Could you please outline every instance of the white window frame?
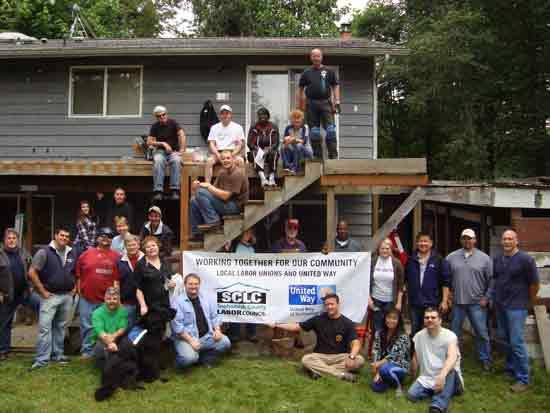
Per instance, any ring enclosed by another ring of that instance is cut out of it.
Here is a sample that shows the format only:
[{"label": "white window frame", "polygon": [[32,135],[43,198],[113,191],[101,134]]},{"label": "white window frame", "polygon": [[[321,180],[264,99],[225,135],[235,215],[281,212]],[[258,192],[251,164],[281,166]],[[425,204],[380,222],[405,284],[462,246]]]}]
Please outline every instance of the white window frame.
[{"label": "white window frame", "polygon": [[[290,71],[303,71],[310,65],[247,65],[246,70],[246,86],[245,119],[246,127],[245,134],[247,135],[251,125],[252,115],[250,112],[252,89],[251,85],[252,77],[252,72],[280,72],[287,71],[290,80]],[[335,121],[338,151],[339,153],[340,133],[340,122],[339,115],[335,115]],[[328,66],[334,69],[339,81],[340,79],[339,73],[340,71],[340,66]],[[292,110],[295,106],[296,100],[296,96],[290,96],[291,101],[290,110]],[[289,85],[289,93],[290,91],[290,83]]]},{"label": "white window frame", "polygon": [[[108,119],[131,118],[141,118],[143,115],[143,65],[81,65],[77,66],[71,66],[69,72],[68,108],[68,118],[85,118]],[[108,77],[108,70],[113,69],[139,69],[140,73],[139,107],[139,113],[128,115],[107,115]],[[73,103],[73,70],[80,70],[82,69],[95,70],[103,69],[104,73],[103,102],[103,114],[91,114],[87,115],[81,114],[76,114],[72,113]]]}]

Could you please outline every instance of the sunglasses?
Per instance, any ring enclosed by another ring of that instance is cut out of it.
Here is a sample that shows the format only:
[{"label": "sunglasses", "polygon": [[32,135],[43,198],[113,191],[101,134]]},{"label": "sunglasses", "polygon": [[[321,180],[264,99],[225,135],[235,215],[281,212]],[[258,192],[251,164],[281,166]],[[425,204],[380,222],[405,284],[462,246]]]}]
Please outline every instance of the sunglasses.
[{"label": "sunglasses", "polygon": [[291,224],[287,226],[288,230],[298,230],[299,226],[297,225]]},{"label": "sunglasses", "polygon": [[156,118],[161,118],[166,116],[167,114],[165,113],[160,114],[156,115]]}]

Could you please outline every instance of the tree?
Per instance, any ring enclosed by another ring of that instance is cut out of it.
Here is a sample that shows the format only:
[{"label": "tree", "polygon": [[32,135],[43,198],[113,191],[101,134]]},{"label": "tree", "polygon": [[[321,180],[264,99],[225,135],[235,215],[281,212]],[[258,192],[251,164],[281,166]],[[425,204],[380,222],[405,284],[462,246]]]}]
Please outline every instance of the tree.
[{"label": "tree", "polygon": [[0,0],[0,31],[17,31],[34,37],[61,38],[66,37],[69,32],[73,20],[72,11],[73,4],[78,4],[82,15],[92,28],[97,37],[123,38],[132,37],[157,37],[164,28],[168,27],[182,1],[178,0],[34,0]]},{"label": "tree", "polygon": [[336,34],[338,30],[336,23],[347,8],[337,8],[337,0],[235,0],[231,1],[215,0],[187,0],[194,12],[194,23],[196,34],[203,36],[256,36],[260,37],[297,36],[331,36]]},{"label": "tree", "polygon": [[550,38],[550,1],[471,0],[462,2],[440,0],[427,2],[423,0],[407,0],[400,3],[379,1],[372,3],[353,19],[354,34],[407,46],[411,52],[408,57],[384,60],[378,64],[380,133],[380,154],[395,156],[427,156],[431,177],[451,179],[484,179],[505,176],[541,175],[547,172],[548,135],[545,131],[545,122],[550,112],[549,51],[543,40]]}]

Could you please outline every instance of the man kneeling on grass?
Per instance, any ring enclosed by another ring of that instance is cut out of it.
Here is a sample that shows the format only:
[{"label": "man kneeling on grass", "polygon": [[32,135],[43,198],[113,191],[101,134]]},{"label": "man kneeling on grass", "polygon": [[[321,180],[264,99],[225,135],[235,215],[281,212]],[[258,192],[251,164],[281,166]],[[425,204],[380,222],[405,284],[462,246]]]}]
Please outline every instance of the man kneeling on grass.
[{"label": "man kneeling on grass", "polygon": [[187,274],[184,280],[185,293],[180,294],[175,302],[174,306],[177,313],[171,324],[174,337],[174,342],[176,354],[176,364],[178,368],[184,368],[199,363],[208,368],[212,368],[219,356],[230,350],[231,344],[229,339],[221,331],[221,322],[218,316],[216,302],[199,293],[200,283],[200,277],[195,274]]},{"label": "man kneeling on grass", "polygon": [[418,367],[419,375],[408,391],[408,400],[415,401],[431,398],[431,404],[429,408],[429,413],[438,413],[447,412],[448,406],[452,396],[463,393],[463,380],[460,367],[460,355],[457,336],[451,330],[441,327],[442,321],[439,309],[430,307],[424,311],[424,322],[425,328],[418,332],[413,339],[415,351],[413,358],[413,376]]},{"label": "man kneeling on grass", "polygon": [[128,313],[125,307],[120,304],[120,294],[118,289],[114,287],[108,287],[105,293],[104,300],[105,302],[92,313],[92,322],[93,330],[91,338],[91,343],[94,348],[94,354],[97,367],[101,369],[111,354],[118,351],[116,340],[124,334],[128,325]]},{"label": "man kneeling on grass", "polygon": [[293,332],[313,330],[316,334],[317,340],[313,353],[304,355],[301,362],[312,378],[316,379],[324,375],[331,375],[346,381],[355,382],[357,378],[353,372],[361,368],[366,360],[359,354],[361,343],[357,336],[354,323],[349,319],[340,313],[340,306],[338,294],[330,293],[323,298],[325,312],[300,323],[276,324],[270,326]]}]

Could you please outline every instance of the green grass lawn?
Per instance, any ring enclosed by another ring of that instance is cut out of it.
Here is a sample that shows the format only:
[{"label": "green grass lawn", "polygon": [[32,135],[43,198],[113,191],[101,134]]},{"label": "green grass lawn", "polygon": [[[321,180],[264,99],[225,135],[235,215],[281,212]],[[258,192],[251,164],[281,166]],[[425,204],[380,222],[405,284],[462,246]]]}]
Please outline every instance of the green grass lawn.
[{"label": "green grass lawn", "polygon": [[[427,412],[427,403],[414,404],[402,399],[396,400],[392,391],[384,395],[374,394],[369,387],[368,369],[364,369],[358,383],[352,384],[327,377],[313,382],[300,371],[299,363],[273,358],[248,358],[232,356],[225,358],[217,368],[209,370],[197,367],[182,374],[170,369],[164,373],[170,382],[146,385],[146,390],[136,392],[119,390],[111,400],[96,404],[93,394],[99,382],[99,375],[90,362],[75,360],[65,366],[53,365],[47,368],[32,372],[26,371],[31,364],[31,356],[18,356],[0,364],[0,413],[51,412],[55,413],[70,412],[141,412],[145,411],[166,412],[314,412],[325,411],[338,413],[353,412]],[[509,380],[499,373],[488,374],[481,371],[471,357],[466,357],[464,368],[466,391],[464,395],[454,399],[451,405],[452,412],[520,412],[537,413],[550,412],[550,376],[540,367],[534,369],[534,384],[528,392],[520,395],[512,394],[509,390]],[[497,369],[503,367],[497,363]]]}]

